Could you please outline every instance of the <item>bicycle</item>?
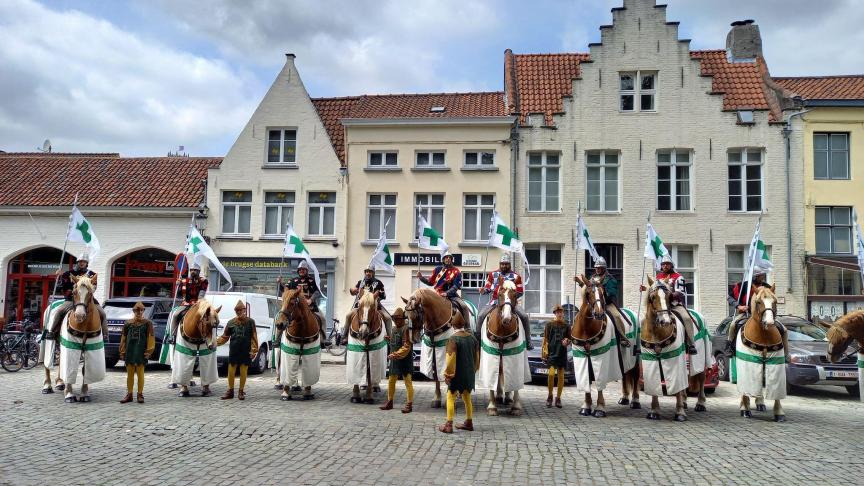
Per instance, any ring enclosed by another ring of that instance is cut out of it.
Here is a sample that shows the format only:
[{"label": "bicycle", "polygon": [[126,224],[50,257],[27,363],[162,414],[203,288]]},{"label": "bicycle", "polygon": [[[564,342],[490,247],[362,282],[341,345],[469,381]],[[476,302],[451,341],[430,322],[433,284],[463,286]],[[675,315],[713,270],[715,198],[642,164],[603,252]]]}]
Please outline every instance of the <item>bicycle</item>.
[{"label": "bicycle", "polygon": [[19,328],[23,328],[23,332],[6,332],[2,340],[3,350],[3,354],[2,367],[8,371],[13,372],[18,371],[23,368],[30,369],[34,368],[38,364],[39,352],[39,347],[36,341],[36,334],[32,323],[28,321],[23,321],[13,324],[17,324]]},{"label": "bicycle", "polygon": [[327,336],[323,344],[324,349],[333,356],[340,356],[346,353],[347,347],[342,342],[343,338],[339,324],[341,322],[336,318],[332,318],[333,323],[330,332]]}]

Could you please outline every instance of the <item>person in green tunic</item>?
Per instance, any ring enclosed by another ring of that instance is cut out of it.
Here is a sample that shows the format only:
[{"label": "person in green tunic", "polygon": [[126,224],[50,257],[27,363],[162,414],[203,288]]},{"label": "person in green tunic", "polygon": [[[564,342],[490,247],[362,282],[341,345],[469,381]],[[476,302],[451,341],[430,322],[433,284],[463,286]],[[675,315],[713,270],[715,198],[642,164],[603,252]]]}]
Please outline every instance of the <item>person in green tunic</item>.
[{"label": "person in green tunic", "polygon": [[383,410],[392,410],[395,395],[396,383],[401,376],[404,381],[407,395],[406,405],[401,409],[402,413],[411,413],[413,409],[413,397],[414,393],[412,380],[413,366],[413,344],[411,326],[407,324],[408,320],[401,307],[395,310],[391,317],[393,323],[392,332],[390,336],[390,348],[392,352],[387,356],[390,361],[388,373],[389,374],[388,383],[387,402],[379,408]]},{"label": "person in green tunic", "polygon": [[555,407],[562,408],[561,400],[565,379],[565,372],[567,364],[567,347],[565,343],[569,333],[569,328],[564,319],[564,309],[558,304],[553,310],[554,318],[547,322],[544,330],[541,357],[545,363],[549,366],[547,379],[548,395],[546,403],[547,408],[551,408],[553,403],[553,388],[557,375],[557,394],[555,400]]},{"label": "person in green tunic", "polygon": [[155,340],[153,322],[143,317],[145,306],[139,300],[133,307],[133,318],[124,322],[119,350],[119,358],[125,362],[127,373],[127,393],[119,403],[127,403],[133,400],[132,392],[136,373],[138,378],[137,397],[137,403],[144,403],[143,391],[144,383],[144,369],[155,348]]},{"label": "person in green tunic", "polygon": [[239,367],[240,377],[238,400],[245,400],[246,394],[244,390],[249,366],[253,358],[257,355],[259,346],[255,321],[246,316],[246,304],[240,299],[234,307],[236,317],[228,321],[221,336],[217,337],[217,347],[229,342],[229,362],[227,374],[228,384],[228,389],[221,399],[226,400],[234,398],[234,384],[236,373]]},{"label": "person in green tunic", "polygon": [[466,330],[464,321],[458,313],[452,324],[456,331],[449,340],[446,347],[446,364],[444,374],[445,381],[448,385],[447,398],[447,421],[439,427],[439,431],[446,433],[453,433],[453,420],[455,412],[455,405],[456,393],[460,394],[466,408],[466,421],[462,424],[455,427],[459,429],[473,432],[473,405],[471,399],[471,393],[474,389],[476,371],[479,367],[480,350],[478,342],[473,333]]}]

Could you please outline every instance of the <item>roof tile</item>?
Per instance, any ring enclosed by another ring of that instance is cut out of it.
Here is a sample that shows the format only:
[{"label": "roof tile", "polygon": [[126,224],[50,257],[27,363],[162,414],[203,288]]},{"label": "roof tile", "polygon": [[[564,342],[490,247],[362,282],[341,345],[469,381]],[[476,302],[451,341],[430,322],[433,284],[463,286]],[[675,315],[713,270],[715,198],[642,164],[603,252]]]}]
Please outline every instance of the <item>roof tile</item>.
[{"label": "roof tile", "polygon": [[773,80],[782,87],[808,100],[859,100],[864,99],[864,75],[847,75],[843,76],[826,76],[820,77],[816,76],[800,77],[774,77]]}]

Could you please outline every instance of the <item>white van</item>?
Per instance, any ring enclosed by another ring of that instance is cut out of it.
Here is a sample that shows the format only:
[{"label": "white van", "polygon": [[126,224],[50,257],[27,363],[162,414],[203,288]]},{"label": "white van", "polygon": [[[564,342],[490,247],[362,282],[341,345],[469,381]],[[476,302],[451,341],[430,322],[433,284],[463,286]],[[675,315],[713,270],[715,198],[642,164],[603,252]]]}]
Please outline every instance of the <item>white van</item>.
[{"label": "white van", "polygon": [[[247,315],[253,319],[256,324],[259,349],[257,356],[253,360],[249,370],[253,373],[259,373],[267,369],[272,333],[275,318],[281,308],[281,299],[274,296],[256,293],[208,291],[205,297],[216,307],[222,306],[219,314],[220,322],[217,335],[221,335],[227,322],[236,316],[234,308],[238,300],[243,301],[247,308]],[[229,344],[217,348],[217,361],[220,366],[227,363],[229,352]]]}]

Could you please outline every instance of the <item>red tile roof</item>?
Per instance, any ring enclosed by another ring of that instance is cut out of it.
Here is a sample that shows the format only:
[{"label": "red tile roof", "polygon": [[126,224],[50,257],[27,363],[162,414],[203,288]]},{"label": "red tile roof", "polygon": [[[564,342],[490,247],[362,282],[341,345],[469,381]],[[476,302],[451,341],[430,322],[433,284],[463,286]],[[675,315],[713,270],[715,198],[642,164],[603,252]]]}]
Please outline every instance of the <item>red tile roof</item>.
[{"label": "red tile roof", "polygon": [[[365,95],[353,97],[329,98],[317,98],[312,100],[327,131],[333,146],[343,165],[345,164],[344,129],[341,120],[346,118],[361,119],[405,119],[427,118],[431,119],[442,118],[475,118],[508,116],[508,110],[504,104],[504,92],[475,92],[468,93],[395,94],[391,95]],[[432,111],[432,107],[443,107],[444,111]]]},{"label": "red tile roof", "polygon": [[195,207],[204,200],[207,169],[218,167],[222,159],[214,157],[118,157],[112,155],[82,156],[55,153],[11,154],[0,153],[0,206],[71,206],[77,192],[79,207],[107,207],[182,208]]},{"label": "red tile roof", "polygon": [[775,82],[786,89],[809,100],[864,100],[864,75],[844,75],[842,76],[827,76],[819,77],[815,76],[803,77],[773,77]]},{"label": "red tile roof", "polygon": [[0,156],[7,157],[15,156],[20,157],[34,158],[35,157],[89,157],[110,158],[119,158],[119,153],[78,153],[56,152],[5,152],[0,149]]},{"label": "red tile roof", "polygon": [[544,113],[544,126],[554,126],[553,115],[563,113],[563,98],[572,96],[572,81],[581,77],[580,63],[590,61],[589,54],[585,53],[537,54],[523,54],[515,55],[509,49],[505,51],[505,92],[510,113],[520,115],[519,123],[524,125],[527,114]]},{"label": "red tile roof", "polygon": [[712,85],[712,94],[723,94],[723,110],[734,111],[745,109],[752,110],[770,110],[766,86],[762,80],[762,61],[732,63],[728,61],[726,50],[701,50],[699,51],[691,51],[691,58],[700,60],[702,76],[709,76],[713,78]]}]

